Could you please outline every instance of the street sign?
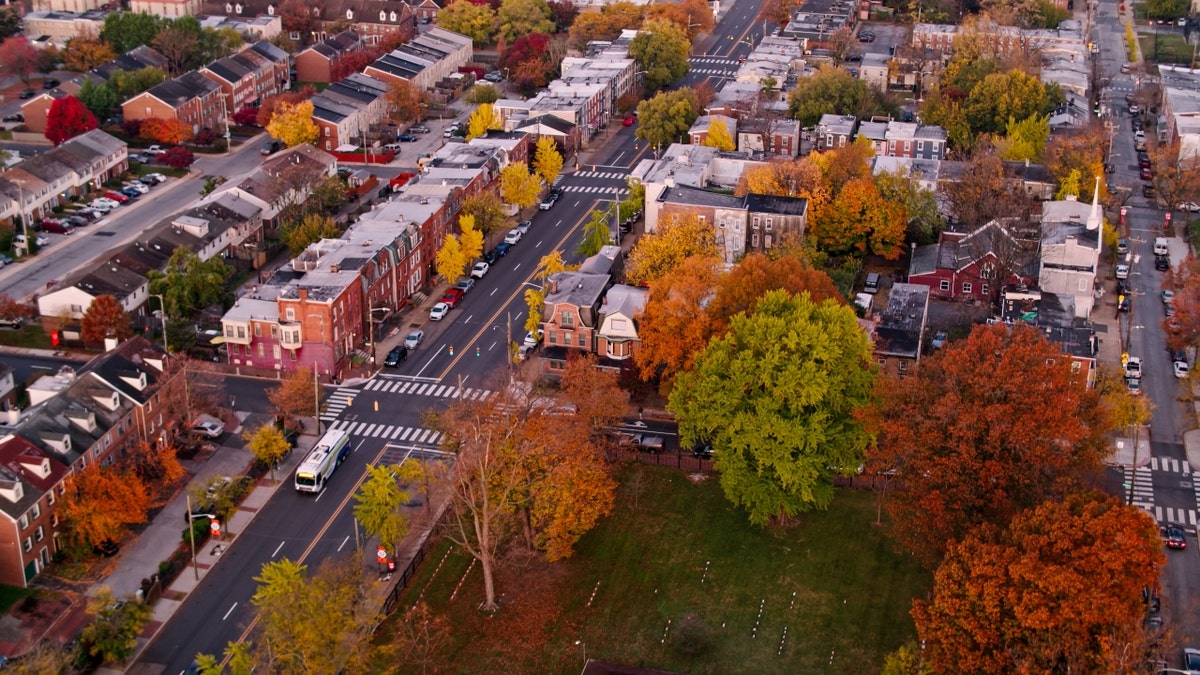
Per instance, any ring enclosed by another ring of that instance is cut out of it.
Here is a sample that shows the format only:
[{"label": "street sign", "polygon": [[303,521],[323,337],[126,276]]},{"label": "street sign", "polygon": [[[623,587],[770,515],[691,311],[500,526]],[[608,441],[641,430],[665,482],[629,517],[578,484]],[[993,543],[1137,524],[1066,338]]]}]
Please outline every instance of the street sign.
[{"label": "street sign", "polygon": [[210,531],[212,538],[216,539],[220,539],[220,523],[218,519],[212,518],[210,521]]},{"label": "street sign", "polygon": [[381,545],[377,547],[377,553],[376,551],[377,559],[381,562],[386,561],[387,557],[387,552],[385,548]]}]

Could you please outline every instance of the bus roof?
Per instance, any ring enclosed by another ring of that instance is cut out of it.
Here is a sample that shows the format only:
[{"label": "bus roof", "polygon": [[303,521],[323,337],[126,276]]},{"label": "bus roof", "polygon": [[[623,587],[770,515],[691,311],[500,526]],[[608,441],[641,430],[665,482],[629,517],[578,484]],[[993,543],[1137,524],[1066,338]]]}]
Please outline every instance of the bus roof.
[{"label": "bus roof", "polygon": [[350,438],[344,431],[336,430],[330,430],[321,438],[313,449],[297,469],[297,473],[314,473],[320,469],[333,449],[342,443],[344,439]]}]

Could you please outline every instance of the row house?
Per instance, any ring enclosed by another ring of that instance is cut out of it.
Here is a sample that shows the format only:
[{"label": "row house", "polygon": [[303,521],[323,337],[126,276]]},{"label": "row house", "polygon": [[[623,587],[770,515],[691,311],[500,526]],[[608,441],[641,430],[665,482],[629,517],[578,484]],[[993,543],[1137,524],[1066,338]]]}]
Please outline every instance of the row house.
[{"label": "row house", "polygon": [[169,372],[169,358],[159,347],[137,336],[86,363],[77,373],[69,367],[52,376],[42,378],[29,388],[31,407],[23,411],[9,409],[0,419],[0,582],[25,588],[60,550],[60,521],[55,508],[65,493],[68,476],[92,466],[109,466],[134,443],[158,441],[180,387],[178,373]]},{"label": "row house", "polygon": [[818,149],[825,150],[844,147],[853,142],[858,122],[856,116],[848,115],[823,114],[818,122],[816,131],[817,133]]},{"label": "row house", "polygon": [[525,135],[531,139],[530,144],[536,145],[537,140],[544,136],[552,137],[567,153],[572,154],[581,147],[582,139],[582,132],[579,127],[555,115],[544,114],[534,117],[528,117],[519,121],[514,120],[511,126],[514,133]]},{"label": "row house", "polygon": [[1102,244],[1101,229],[1103,217],[1098,200],[1098,183],[1091,206],[1074,199],[1046,202],[1042,205],[1040,265],[1037,285],[1043,291],[1074,300],[1075,317],[1088,319],[1095,304]]},{"label": "row house", "polygon": [[608,106],[604,96],[606,87],[598,83],[572,86],[568,86],[556,80],[551,82],[549,86],[530,99],[530,116],[549,114],[557,116],[582,129],[585,146],[611,118],[612,112]]},{"label": "row house", "polygon": [[221,184],[205,201],[223,199],[243,201],[258,207],[264,233],[268,236],[275,237],[279,226],[279,214],[289,204],[300,203],[307,199],[313,185],[323,179],[337,174],[337,161],[334,156],[308,144],[302,144],[281,151],[265,159],[259,167],[236,183],[231,181]]},{"label": "row house", "polygon": [[434,27],[416,35],[393,50],[383,55],[364,69],[364,73],[393,85],[404,82],[419,90],[432,91],[440,81],[459,72],[460,68],[467,66],[473,60],[473,43],[469,37],[440,28]]},{"label": "row house", "polygon": [[[406,37],[415,31],[414,14],[409,4],[403,0],[327,0],[319,3],[310,3],[305,7],[312,10],[313,18],[311,28],[304,33],[294,27],[286,32],[289,38],[298,45],[309,45],[327,40],[349,30],[360,36],[364,44],[375,44],[392,35]],[[273,19],[282,15],[284,3],[279,0],[165,0],[169,2],[199,2],[200,10],[191,13],[222,18],[229,21]],[[130,0],[135,4],[139,2],[154,2],[159,0]]]},{"label": "row house", "polygon": [[1071,358],[1073,371],[1084,374],[1083,380],[1085,387],[1095,387],[1099,373],[1099,339],[1092,325],[1077,318],[1073,305],[1073,298],[1060,296],[1040,289],[1014,285],[1003,288],[1000,304],[1000,310],[996,320],[1011,326],[1022,325],[1034,327],[1044,338],[1057,345]]},{"label": "row house", "polygon": [[281,16],[273,15],[262,15],[254,17],[234,16],[209,16],[197,17],[200,21],[201,27],[214,30],[231,29],[236,31],[252,42],[272,40],[283,33]]},{"label": "row house", "polygon": [[215,82],[195,71],[191,71],[171,80],[159,84],[142,93],[136,95],[122,104],[123,117],[127,120],[143,120],[153,118],[176,120],[185,123],[194,135],[205,129],[220,129],[226,114],[221,87]]},{"label": "row house", "polygon": [[65,142],[59,146],[23,160],[0,175],[0,218],[10,220],[18,216],[28,217],[33,223],[47,216],[55,206],[65,203],[70,197],[84,194],[99,187],[102,183],[123,173],[128,167],[126,143],[100,130],[92,130]]},{"label": "row house", "polygon": [[389,111],[387,83],[361,73],[354,73],[331,85],[309,99],[313,106],[312,118],[319,130],[319,142],[323,150],[332,151],[357,139],[365,145],[366,134],[371,125],[385,119]]},{"label": "row house", "polygon": [[1037,241],[1014,236],[1012,224],[991,221],[969,233],[946,231],[940,232],[939,243],[913,247],[908,273],[908,282],[928,287],[932,296],[943,300],[991,304],[994,294],[1005,284],[1032,284],[1036,277]]},{"label": "row house", "polygon": [[760,153],[791,159],[795,158],[800,154],[802,129],[798,120],[773,117],[768,118],[746,119],[741,122],[737,132],[736,143],[738,149],[745,152]]},{"label": "row house", "polygon": [[294,60],[297,81],[307,83],[328,83],[333,81],[333,74],[339,63],[349,55],[364,49],[365,45],[358,35],[352,31],[344,31],[308,47],[295,55]]},{"label": "row house", "polygon": [[55,101],[65,98],[69,95],[78,97],[78,87],[72,80],[51,90],[43,90],[31,98],[21,103],[21,114],[24,119],[25,130],[29,132],[44,135],[48,125],[48,117],[50,109]]},{"label": "row house", "polygon": [[918,23],[913,27],[911,43],[915,48],[937,50],[947,53],[952,52],[956,38],[968,32],[977,39],[985,55],[1000,57],[1026,53],[1036,50],[1066,50],[1084,53],[1086,46],[1080,22],[1072,19],[1062,21],[1056,29],[1024,29],[1013,26],[1005,26],[986,20],[978,20],[966,30],[960,25]]},{"label": "row house", "polygon": [[701,224],[713,227],[716,244],[724,261],[731,265],[750,252],[766,252],[785,239],[801,240],[806,230],[807,199],[751,194],[739,196],[678,185],[662,191],[656,200],[657,219],[688,217],[696,217]]},{"label": "row house", "polygon": [[598,55],[600,56],[567,57],[562,60],[560,79],[567,84],[588,84],[593,82],[602,83],[608,88],[607,95],[610,101],[610,109],[616,111],[616,101],[623,95],[636,93],[639,83],[637,67],[635,59],[614,55]]},{"label": "row house", "polygon": [[215,61],[200,69],[200,74],[210,79],[220,87],[225,100],[225,111],[231,115],[245,107],[258,107],[265,98],[284,92],[290,87],[289,62],[287,53],[267,41],[259,41],[237,53]]},{"label": "row house", "polygon": [[1178,160],[1181,168],[1193,166],[1200,155],[1200,71],[1180,66],[1160,65],[1159,69],[1162,89],[1162,108],[1160,119],[1165,122],[1160,129],[1160,142],[1169,144],[1178,143],[1179,147]]},{"label": "row house", "polygon": [[928,317],[930,290],[927,286],[909,283],[893,283],[890,288],[886,307],[881,313],[868,317],[873,326],[871,332],[872,354],[882,373],[899,378],[903,378],[915,372],[921,356],[923,345],[923,338]]},{"label": "row house", "polygon": [[686,144],[672,144],[665,149],[659,159],[644,159],[634,167],[630,175],[645,187],[645,232],[652,234],[658,230],[659,197],[664,190],[678,186],[708,190],[713,188],[734,190],[745,173],[752,168],[768,166],[767,156],[744,152],[724,152],[711,147]]},{"label": "row house", "polygon": [[888,121],[886,127],[884,154],[889,156],[914,158],[930,160],[941,160],[945,158],[948,134],[941,126],[892,121]]},{"label": "row house", "polygon": [[94,75],[105,81],[109,80],[115,72],[134,72],[147,68],[155,68],[166,72],[169,68],[170,64],[169,60],[156,50],[146,45],[140,45],[111,60],[92,69],[88,75]]},{"label": "row house", "polygon": [[[202,0],[129,0],[129,11],[136,13],[144,13],[169,19],[173,19],[188,16],[195,16],[203,14],[203,5]],[[242,7],[239,2],[238,7]]]}]

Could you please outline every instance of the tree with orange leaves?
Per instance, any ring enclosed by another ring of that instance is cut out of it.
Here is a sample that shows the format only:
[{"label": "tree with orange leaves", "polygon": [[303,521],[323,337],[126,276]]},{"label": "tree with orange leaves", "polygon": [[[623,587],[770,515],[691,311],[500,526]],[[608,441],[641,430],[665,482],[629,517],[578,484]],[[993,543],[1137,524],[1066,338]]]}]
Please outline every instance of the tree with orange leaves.
[{"label": "tree with orange leaves", "polygon": [[141,441],[126,450],[120,461],[121,467],[137,476],[148,490],[162,491],[166,488],[171,487],[187,474],[176,456],[177,448],[169,443],[160,443],[154,444]]},{"label": "tree with orange leaves", "polygon": [[1148,515],[1111,497],[1091,491],[1071,494],[1061,501],[1052,500],[1017,515],[1006,530],[987,523],[951,548],[935,575],[932,600],[914,602],[913,614],[927,659],[937,672],[1008,673],[1057,672],[1137,672],[1132,667],[1144,658],[1142,650],[1126,648],[1142,644],[1140,625],[1145,613],[1141,589],[1157,585],[1159,573],[1165,561],[1156,525]]},{"label": "tree with orange leaves", "polygon": [[796,257],[788,256],[772,259],[761,253],[752,253],[743,258],[741,262],[718,280],[715,298],[707,305],[706,310],[718,332],[722,332],[732,317],[740,313],[752,314],[761,298],[770,291],[783,289],[794,295],[807,294],[815,304],[830,298],[844,305],[844,299],[827,274],[818,270],[809,269]]},{"label": "tree with orange leaves", "polygon": [[714,20],[713,13],[706,0],[680,0],[676,2],[661,2],[648,5],[646,19],[665,19],[680,26],[685,32],[689,41],[694,40],[698,35],[710,33],[714,26]]},{"label": "tree with orange leaves", "polygon": [[1172,290],[1174,294],[1172,304],[1175,310],[1175,316],[1166,318],[1163,323],[1168,345],[1171,349],[1185,349],[1189,347],[1200,346],[1200,260],[1189,254],[1179,265],[1168,271],[1163,287]]},{"label": "tree with orange leaves", "polygon": [[705,307],[715,293],[719,260],[712,256],[698,255],[683,260],[677,268],[659,278],[651,287],[650,295],[638,325],[640,344],[634,356],[641,378],[647,382],[660,377],[660,391],[668,393],[677,375],[691,367],[695,359],[708,344],[714,329]]},{"label": "tree with orange leaves", "polygon": [[191,137],[191,128],[185,123],[178,120],[152,117],[142,120],[139,132],[139,136],[143,139],[169,145],[179,145]]},{"label": "tree with orange leaves", "polygon": [[1071,359],[1032,327],[978,326],[964,339],[923,360],[914,377],[882,381],[882,394],[865,415],[874,428],[877,443],[866,452],[869,471],[892,475],[906,489],[894,492],[886,507],[893,520],[893,539],[933,568],[950,545],[983,523],[1004,526],[1015,514],[1073,486],[1081,475],[1097,471],[1109,451],[1111,420],[1098,391],[1087,387],[1082,375],[1073,369]]},{"label": "tree with orange leaves", "polygon": [[561,377],[561,388],[563,396],[574,407],[576,412],[588,425],[592,435],[596,436],[615,423],[625,414],[628,394],[620,388],[617,374],[611,370],[597,369],[597,357],[592,354],[570,356]]},{"label": "tree with orange leaves", "polygon": [[145,522],[150,500],[143,482],[132,472],[99,467],[95,462],[68,479],[67,488],[57,507],[57,513],[63,520],[69,540],[75,545],[89,548],[110,540],[119,540],[124,529],[128,526]]},{"label": "tree with orange leaves", "polygon": [[903,251],[907,229],[906,213],[902,204],[884,200],[872,178],[853,178],[839,191],[830,208],[823,211],[822,217],[815,220],[810,231],[816,239],[819,249],[832,253],[849,253],[853,251],[878,255],[890,260],[898,259]]}]

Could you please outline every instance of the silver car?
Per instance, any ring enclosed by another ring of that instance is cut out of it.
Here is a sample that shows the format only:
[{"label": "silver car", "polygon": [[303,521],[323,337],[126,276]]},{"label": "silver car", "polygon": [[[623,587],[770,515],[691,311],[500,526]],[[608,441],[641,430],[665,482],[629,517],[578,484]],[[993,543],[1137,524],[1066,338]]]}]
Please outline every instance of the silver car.
[{"label": "silver car", "polygon": [[415,349],[423,340],[425,336],[424,332],[421,330],[414,330],[407,335],[403,344],[409,350]]}]

